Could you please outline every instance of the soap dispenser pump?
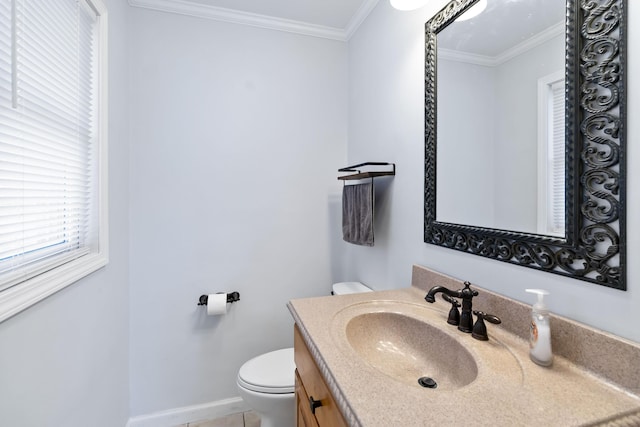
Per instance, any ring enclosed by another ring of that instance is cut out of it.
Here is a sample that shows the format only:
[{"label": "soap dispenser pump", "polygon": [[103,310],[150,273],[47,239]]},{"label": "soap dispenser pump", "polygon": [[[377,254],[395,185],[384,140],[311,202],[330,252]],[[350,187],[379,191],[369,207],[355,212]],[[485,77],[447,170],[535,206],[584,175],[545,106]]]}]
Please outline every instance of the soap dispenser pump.
[{"label": "soap dispenser pump", "polygon": [[544,296],[550,293],[542,289],[526,289],[526,292],[536,294],[537,296],[537,301],[532,308],[530,330],[530,359],[535,363],[542,366],[551,366],[553,359],[551,343],[549,312],[544,303]]}]

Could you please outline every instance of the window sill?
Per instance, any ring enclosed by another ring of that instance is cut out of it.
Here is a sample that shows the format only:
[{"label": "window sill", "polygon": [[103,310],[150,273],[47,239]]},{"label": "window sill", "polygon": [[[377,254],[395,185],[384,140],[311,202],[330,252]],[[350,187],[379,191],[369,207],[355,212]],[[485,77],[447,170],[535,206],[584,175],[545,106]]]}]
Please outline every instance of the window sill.
[{"label": "window sill", "polygon": [[97,270],[105,266],[108,262],[108,258],[105,254],[99,253],[95,253],[86,255],[3,291],[0,294],[0,322],[1,322],[23,311],[49,296],[61,290]]}]

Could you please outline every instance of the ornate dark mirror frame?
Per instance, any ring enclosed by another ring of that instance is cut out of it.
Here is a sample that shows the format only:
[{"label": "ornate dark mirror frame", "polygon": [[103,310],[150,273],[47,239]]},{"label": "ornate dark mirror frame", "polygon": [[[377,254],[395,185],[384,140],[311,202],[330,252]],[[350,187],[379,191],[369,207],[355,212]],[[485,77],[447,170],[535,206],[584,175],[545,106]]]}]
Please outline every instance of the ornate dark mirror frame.
[{"label": "ornate dark mirror frame", "polygon": [[594,283],[626,291],[625,199],[626,195],[626,0],[566,0],[565,62],[566,140],[565,210],[566,234],[563,238],[436,221],[436,165],[437,131],[436,126],[437,34],[479,0],[453,0],[426,23],[425,104],[425,177],[424,240],[428,243]]}]

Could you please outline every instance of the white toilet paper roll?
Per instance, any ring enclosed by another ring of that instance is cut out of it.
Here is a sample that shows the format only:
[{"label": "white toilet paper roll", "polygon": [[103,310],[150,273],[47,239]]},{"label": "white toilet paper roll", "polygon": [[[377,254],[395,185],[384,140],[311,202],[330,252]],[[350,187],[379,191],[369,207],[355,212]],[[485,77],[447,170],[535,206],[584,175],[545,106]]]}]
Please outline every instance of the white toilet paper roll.
[{"label": "white toilet paper roll", "polygon": [[227,310],[227,293],[222,293],[220,294],[209,294],[207,304],[207,315],[222,315],[226,314]]}]

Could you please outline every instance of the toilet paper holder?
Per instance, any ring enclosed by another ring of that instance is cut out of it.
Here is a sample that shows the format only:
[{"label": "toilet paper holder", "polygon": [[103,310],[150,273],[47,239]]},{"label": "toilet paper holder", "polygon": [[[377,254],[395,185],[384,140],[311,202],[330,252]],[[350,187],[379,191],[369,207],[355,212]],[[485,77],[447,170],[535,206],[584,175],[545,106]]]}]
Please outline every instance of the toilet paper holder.
[{"label": "toilet paper holder", "polygon": [[[232,303],[240,300],[240,296],[239,292],[236,291],[227,293],[227,303]],[[201,295],[199,298],[198,306],[205,305],[207,305],[208,301],[208,295]],[[218,292],[219,294],[225,292]]]}]

